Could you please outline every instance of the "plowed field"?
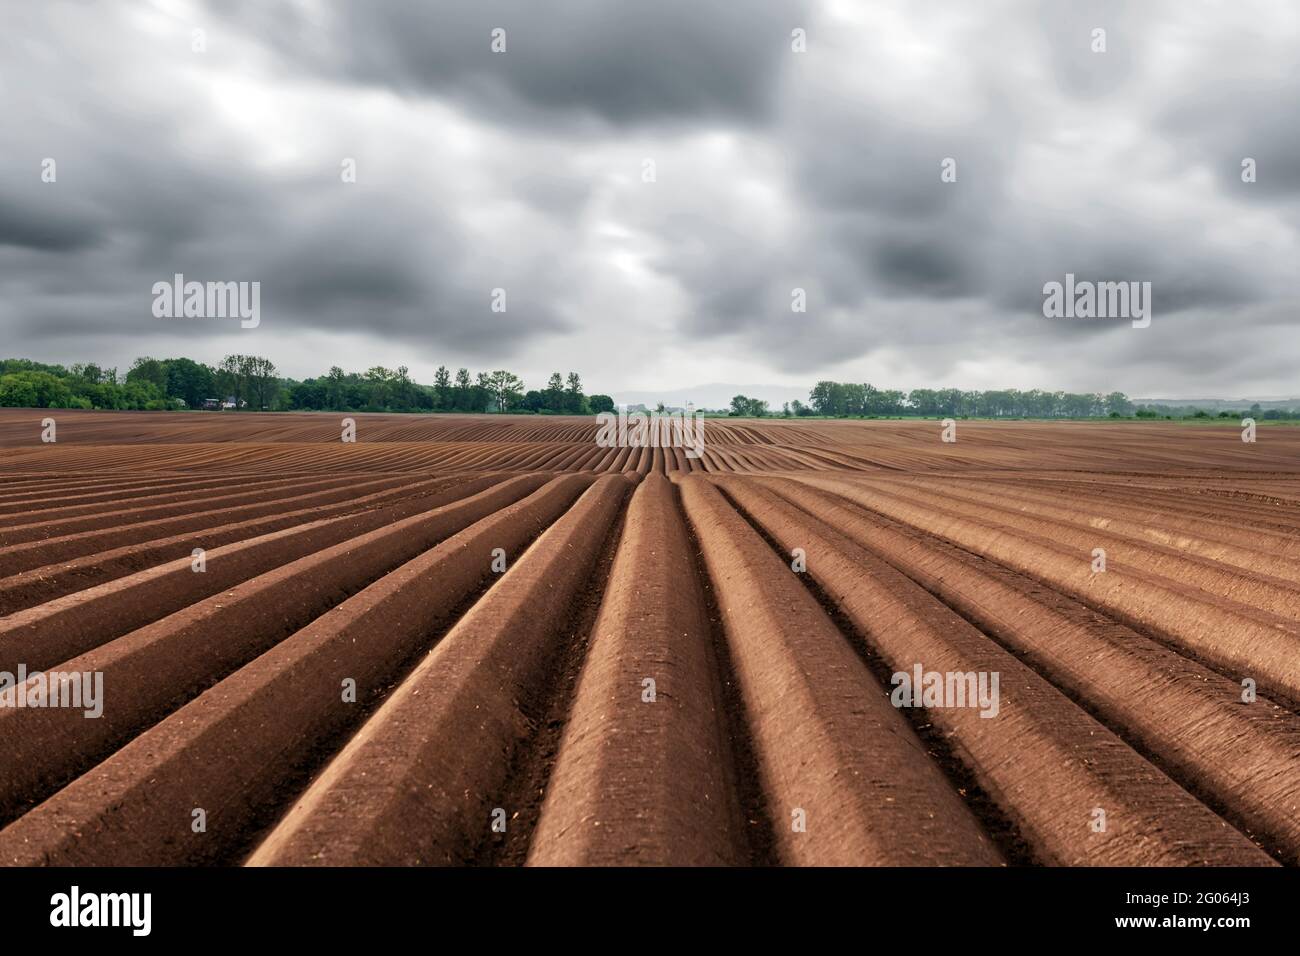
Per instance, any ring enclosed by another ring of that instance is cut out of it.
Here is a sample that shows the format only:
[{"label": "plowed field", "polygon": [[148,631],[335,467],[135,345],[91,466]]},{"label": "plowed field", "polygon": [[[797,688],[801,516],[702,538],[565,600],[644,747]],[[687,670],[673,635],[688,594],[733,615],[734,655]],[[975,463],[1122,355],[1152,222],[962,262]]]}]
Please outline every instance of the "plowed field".
[{"label": "plowed field", "polygon": [[[941,442],[939,422],[708,421],[702,458],[675,448],[599,448],[593,418],[356,415],[356,443],[341,442],[341,414],[109,413],[0,410],[0,671],[58,688],[54,673],[102,677],[101,714],[0,696],[0,862],[5,864],[226,865],[1300,865],[1300,429],[1265,427],[1247,444],[1238,428],[1157,423],[958,423],[956,443]],[[941,675],[940,698],[899,707],[894,685],[914,673]],[[993,703],[943,696],[942,675],[995,680]],[[45,416],[57,420],[57,442],[40,441]]]}]

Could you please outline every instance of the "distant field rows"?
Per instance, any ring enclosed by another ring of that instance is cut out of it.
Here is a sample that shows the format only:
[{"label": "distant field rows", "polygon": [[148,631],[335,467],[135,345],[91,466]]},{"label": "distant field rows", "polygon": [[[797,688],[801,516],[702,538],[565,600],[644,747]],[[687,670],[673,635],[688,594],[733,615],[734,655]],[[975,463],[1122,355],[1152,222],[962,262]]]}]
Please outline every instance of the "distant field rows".
[{"label": "distant field rows", "polygon": [[[528,471],[652,472],[877,471],[928,472],[1019,469],[1030,459],[1035,471],[1164,477],[1172,470],[1182,480],[1217,482],[1225,472],[1239,482],[1278,488],[1293,497],[1300,468],[1300,429],[1279,426],[1260,430],[1267,440],[1244,445],[1237,427],[1135,423],[959,422],[957,443],[941,443],[939,421],[893,421],[705,420],[703,457],[694,460],[677,448],[599,448],[594,418],[520,416],[198,413],[104,412],[0,409],[0,473],[76,476],[121,473],[387,472],[499,470]],[[40,421],[48,415],[56,418],[57,443],[42,444]],[[357,421],[356,443],[341,442],[343,417]]]}]

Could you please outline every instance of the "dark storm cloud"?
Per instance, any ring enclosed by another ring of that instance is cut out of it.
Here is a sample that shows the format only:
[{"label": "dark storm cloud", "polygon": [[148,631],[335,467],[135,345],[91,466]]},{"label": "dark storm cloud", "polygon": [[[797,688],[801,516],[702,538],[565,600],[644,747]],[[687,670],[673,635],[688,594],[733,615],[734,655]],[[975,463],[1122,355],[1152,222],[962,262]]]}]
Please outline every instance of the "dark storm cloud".
[{"label": "dark storm cloud", "polygon": [[[264,162],[277,143],[229,134],[199,85],[170,94],[162,84],[148,107],[78,78],[9,37],[6,89],[18,79],[40,93],[40,102],[6,99],[13,110],[5,135],[29,148],[9,150],[0,161],[0,310],[8,353],[42,352],[42,343],[59,343],[60,354],[80,342],[115,340],[122,355],[186,348],[200,350],[223,329],[201,323],[161,322],[151,314],[152,286],[181,272],[187,279],[262,282],[263,332],[286,343],[302,331],[374,335],[396,345],[451,348],[487,359],[508,357],[536,338],[568,327],[554,306],[567,272],[548,249],[503,263],[482,254],[455,210],[423,194],[421,178],[439,179],[414,161],[388,182],[342,185],[338,167],[343,148],[282,168]],[[522,193],[540,207],[563,208],[576,191],[561,175],[531,174]],[[163,45],[118,25],[102,41],[119,49],[140,43],[181,50],[183,71],[208,63],[189,50],[184,28]],[[79,129],[66,115],[99,95],[104,99],[92,122]],[[500,285],[512,291],[511,312],[503,316],[489,311],[490,291]],[[22,110],[27,105],[48,109],[62,91],[64,113],[45,116]],[[55,182],[41,182],[41,160],[48,155],[57,161]],[[55,27],[29,11],[27,25],[34,37]],[[90,69],[114,75],[110,62]],[[167,76],[164,62],[153,82]]]},{"label": "dark storm cloud", "polygon": [[[1278,73],[1270,80],[1242,82],[1241,78],[1223,78],[1223,82],[1198,87],[1184,99],[1172,105],[1159,116],[1162,129],[1189,149],[1189,154],[1205,158],[1224,192],[1246,203],[1270,203],[1300,197],[1300,124],[1296,120],[1297,106],[1300,102],[1300,64],[1289,73]],[[1247,158],[1255,160],[1255,182],[1243,182],[1243,162]]]},{"label": "dark storm cloud", "polygon": [[15,195],[0,195],[0,245],[52,252],[69,252],[95,245],[101,238],[95,223],[83,215],[72,214],[46,203],[31,200]]},{"label": "dark storm cloud", "polygon": [[[1155,7],[1137,15],[1129,5],[1083,3],[1068,10],[1045,4],[1030,22],[995,16],[973,25],[960,49],[979,66],[972,77],[936,75],[910,84],[894,84],[884,95],[816,89],[792,109],[784,127],[789,141],[807,226],[791,243],[802,263],[813,257],[822,266],[809,316],[790,316],[787,286],[768,268],[749,297],[732,290],[712,301],[774,361],[797,371],[829,360],[828,353],[867,355],[882,345],[916,347],[910,328],[949,344],[928,354],[929,369],[940,375],[989,346],[1000,356],[1067,364],[1087,361],[1079,349],[1111,338],[1128,323],[1055,322],[1042,318],[1043,284],[1073,273],[1081,279],[1150,281],[1157,323],[1179,329],[1181,343],[1203,342],[1159,357],[1167,337],[1124,338],[1125,348],[1109,352],[1108,374],[1117,368],[1213,369],[1265,367],[1261,361],[1220,362],[1209,345],[1235,324],[1226,317],[1249,304],[1295,296],[1294,222],[1283,249],[1229,237],[1241,197],[1231,180],[1208,190],[1189,180],[1181,190],[1177,181],[1202,165],[1239,172],[1232,151],[1209,146],[1210,130],[1265,124],[1268,114],[1249,96],[1200,101],[1186,106],[1205,151],[1172,155],[1160,170],[1150,168],[1149,157],[1180,150],[1151,127],[1165,105],[1151,95],[1162,35],[1179,46],[1188,68],[1221,55],[1212,23],[1190,38],[1179,32],[1175,7]],[[861,330],[888,300],[911,299],[907,325]],[[929,108],[925,94],[945,85],[977,109],[955,112]],[[719,267],[697,262],[677,271],[702,299]],[[1269,153],[1277,161],[1300,155],[1290,144],[1295,126],[1279,123]],[[1026,72],[1026,49],[1045,66],[1032,89],[1010,92]],[[958,182],[940,185],[937,165],[945,155],[957,158]],[[725,332],[726,322],[716,315],[694,322],[700,333]],[[952,302],[974,300],[960,329],[951,320]],[[1060,176],[1029,160],[1033,150],[1061,166]],[[1106,28],[1106,53],[1092,52],[1093,28]],[[855,328],[836,312],[855,312],[867,321]],[[1053,142],[1063,136],[1079,138],[1072,146]],[[1275,169],[1279,189],[1290,172]],[[1185,357],[1200,347],[1200,362]]]},{"label": "dark storm cloud", "polygon": [[[1164,26],[1164,34],[1189,34],[1193,25],[1201,29],[1195,45],[1196,66],[1178,77],[1177,87],[1169,84],[1152,110],[1158,133],[1185,149],[1187,163],[1201,162],[1214,175],[1224,193],[1243,203],[1269,203],[1300,195],[1300,128],[1294,119],[1300,96],[1300,57],[1296,56],[1297,13],[1292,7],[1285,14],[1257,4],[1225,4],[1209,7],[1180,9],[1187,23],[1171,18]],[[1258,175],[1255,183],[1243,183],[1241,161],[1248,156],[1257,161]]]},{"label": "dark storm cloud", "polygon": [[[811,141],[826,140],[842,127],[854,131],[841,150],[804,149],[798,154],[797,187],[825,224],[827,244],[846,252],[860,274],[856,289],[845,289],[851,297],[872,286],[884,296],[926,295],[940,299],[981,294],[985,289],[985,238],[994,230],[1005,201],[1001,191],[1010,157],[996,143],[1012,141],[1005,128],[1006,117],[974,116],[941,130],[915,126],[906,115],[889,115],[867,105],[831,101],[808,104],[799,120],[803,137]],[[941,163],[948,159],[954,160],[957,182],[940,183]]]},{"label": "dark storm cloud", "polygon": [[[695,0],[657,0],[651,3],[598,0],[476,0],[472,3],[430,3],[425,0],[377,0],[367,3],[340,3],[325,13],[254,3],[210,3],[212,14],[261,28],[285,55],[343,81],[376,84],[406,93],[460,96],[473,108],[506,115],[522,122],[558,122],[566,112],[592,115],[614,125],[669,120],[758,120],[765,116],[788,49],[790,30],[807,20],[807,4],[801,0],[734,0],[710,4]],[[495,29],[505,30],[505,53],[494,53],[489,43]]]}]

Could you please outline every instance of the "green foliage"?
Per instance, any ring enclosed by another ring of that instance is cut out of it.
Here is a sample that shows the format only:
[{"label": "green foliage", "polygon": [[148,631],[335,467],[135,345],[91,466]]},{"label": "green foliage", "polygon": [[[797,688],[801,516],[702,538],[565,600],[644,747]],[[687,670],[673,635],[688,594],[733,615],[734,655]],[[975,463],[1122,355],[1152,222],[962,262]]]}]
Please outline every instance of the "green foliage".
[{"label": "green foliage", "polygon": [[21,372],[42,372],[62,378],[69,375],[69,370],[59,365],[47,365],[26,359],[2,359],[0,363],[0,375],[6,375]]},{"label": "green foliage", "polygon": [[33,376],[40,373],[27,373],[22,372],[0,376],[0,406],[13,407],[49,407],[40,401],[39,388],[39,380],[34,380]]},{"label": "green foliage", "polygon": [[0,407],[141,409],[162,410],[174,407],[165,392],[152,382],[140,378],[121,384],[111,381],[94,380],[81,374],[73,374],[60,366],[45,367],[62,369],[63,375],[58,375],[48,371],[16,371],[0,375]]},{"label": "green foliage", "polygon": [[78,363],[68,368],[58,365],[44,365],[23,359],[0,360],[0,406],[129,410],[169,410],[200,407],[205,399],[217,397],[219,389],[234,382],[239,390],[221,394],[251,394],[260,399],[273,395],[278,386],[274,365],[262,357],[229,357],[218,370],[186,358],[170,359],[138,358],[121,381],[116,369],[105,369],[94,363]]},{"label": "green foliage", "polygon": [[758,399],[749,398],[743,395],[736,395],[731,401],[729,412],[730,416],[743,417],[765,417],[769,412],[769,403]]},{"label": "green foliage", "polygon": [[[336,365],[320,376],[299,381],[280,377],[273,362],[258,355],[227,355],[215,367],[187,358],[137,358],[125,376],[96,364],[48,365],[22,358],[0,359],[0,407],[162,410],[201,407],[207,399],[234,400],[238,410],[281,410],[425,412],[512,412],[583,415],[616,411],[612,396],[583,394],[580,375],[552,373],[545,388],[526,391],[523,380],[507,370],[476,373],[439,366],[432,386],[415,383],[405,365],[392,370],[378,365],[363,372],[347,372]],[[1039,390],[1006,390],[915,389],[906,393],[865,384],[822,380],[811,389],[808,404],[792,400],[779,411],[784,416],[870,417],[916,415],[929,417],[1210,419],[1246,416],[1264,420],[1292,419],[1297,410],[1252,408],[1212,413],[1189,407],[1136,406],[1122,393],[1097,394]],[[762,417],[771,414],[767,402],[738,394],[725,414],[737,417]]]},{"label": "green foliage", "polygon": [[214,374],[211,368],[187,358],[178,358],[165,362],[166,374],[164,386],[167,395],[184,401],[189,408],[200,408],[205,399],[217,397],[214,393]]},{"label": "green foliage", "polygon": [[[958,389],[915,389],[905,394],[900,391],[878,389],[869,384],[843,383],[820,380],[810,392],[809,405],[815,414],[836,417],[863,417],[917,415],[929,417],[1044,418],[1128,417],[1134,413],[1134,406],[1123,393],[1114,392],[1109,395],[1010,389],[979,391],[966,391]],[[795,414],[801,414],[800,409],[791,404]]]}]

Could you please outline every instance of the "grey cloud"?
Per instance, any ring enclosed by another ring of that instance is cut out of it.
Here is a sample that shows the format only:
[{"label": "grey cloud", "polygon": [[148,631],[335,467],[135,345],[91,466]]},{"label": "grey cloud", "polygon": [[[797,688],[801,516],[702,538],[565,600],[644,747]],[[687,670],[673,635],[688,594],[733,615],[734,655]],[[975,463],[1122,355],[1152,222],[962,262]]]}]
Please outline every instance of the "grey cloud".
[{"label": "grey cloud", "polygon": [[[1000,383],[1178,392],[1212,381],[1239,382],[1242,392],[1294,380],[1295,254],[1300,243],[1300,144],[1291,113],[1300,93],[1295,24],[1262,2],[1226,5],[1012,2],[847,4],[848,21],[813,0],[697,2],[249,3],[201,6],[211,48],[206,60],[187,53],[188,21],[140,24],[110,6],[78,7],[75,21],[34,5],[20,11],[25,42],[0,38],[7,146],[0,160],[0,320],[11,350],[74,362],[84,344],[142,355],[181,343],[202,358],[223,339],[206,326],[162,326],[148,313],[148,287],[171,274],[263,282],[263,342],[304,344],[275,359],[300,375],[370,357],[319,351],[316,344],[352,335],[435,364],[445,354],[519,368],[575,367],[597,388],[614,340],[671,373],[671,344],[753,366],[754,378],[854,376],[885,363],[909,362],[910,385],[955,384],[981,361],[1012,377],[1052,369],[1057,380]],[[1082,279],[1152,281],[1153,327],[1044,320],[1041,286],[1070,272]],[[361,182],[338,183],[340,156],[361,155]],[[639,183],[641,155],[660,158],[660,182]],[[59,159],[58,185],[39,183],[39,158]],[[488,30],[507,28],[509,53],[490,54]],[[1259,160],[1259,183],[1239,182],[1243,155]],[[809,52],[791,54],[789,30],[807,28]],[[1107,28],[1108,53],[1091,53],[1091,28]],[[493,287],[507,288],[508,313],[487,308]],[[940,183],[940,160],[957,159],[958,182]],[[808,312],[791,312],[792,288],[807,290]],[[658,340],[627,317],[651,315]],[[56,54],[76,41],[69,72]],[[247,118],[270,109],[270,132]]]},{"label": "grey cloud", "polygon": [[[152,284],[182,272],[188,279],[261,281],[263,288],[263,322],[268,334],[367,332],[420,351],[441,349],[493,359],[511,357],[537,338],[569,328],[555,303],[564,296],[567,268],[541,242],[510,262],[493,261],[465,233],[460,214],[435,197],[409,195],[413,177],[345,186],[338,181],[338,155],[331,151],[306,170],[263,168],[261,158],[273,144],[216,139],[212,146],[195,148],[193,127],[205,104],[179,98],[171,116],[147,112],[104,91],[79,86],[76,78],[33,60],[31,81],[51,100],[61,89],[69,105],[86,96],[105,98],[94,124],[77,131],[66,122],[43,129],[44,116],[22,112],[23,102],[8,102],[17,112],[12,133],[29,144],[0,160],[0,316],[9,352],[38,351],[45,342],[74,350],[112,330],[123,351],[152,352],[151,340],[181,338],[204,357],[225,328],[221,325],[160,323],[150,312]],[[526,190],[541,208],[565,210],[575,194],[562,177],[539,173]],[[499,285],[510,291],[510,312],[502,317],[489,311],[490,290]],[[39,158],[49,152],[59,163],[56,183],[41,183]],[[10,60],[9,75],[16,75],[23,61]]]},{"label": "grey cloud", "polygon": [[[1237,84],[1227,92],[1222,88],[1198,90],[1194,96],[1167,109],[1160,118],[1161,126],[1191,151],[1205,158],[1225,194],[1245,204],[1271,203],[1300,196],[1300,126],[1296,122],[1296,111],[1300,98],[1300,71],[1278,76],[1275,87],[1260,89]],[[1252,184],[1242,181],[1243,161],[1248,157],[1256,162],[1256,180]]]},{"label": "grey cloud", "polygon": [[[49,252],[72,252],[94,246],[103,238],[97,224],[83,212],[70,211],[54,203],[42,203],[16,190],[10,195],[0,194],[0,245]],[[55,183],[40,183],[50,191],[48,198],[53,198]],[[35,172],[29,171],[28,175],[35,179]]]},{"label": "grey cloud", "polygon": [[[654,3],[612,3],[607,0],[560,0],[544,4],[525,0],[476,0],[472,3],[431,5],[420,0],[379,0],[362,4],[343,3],[320,16],[286,7],[267,13],[260,4],[211,3],[212,14],[259,29],[286,54],[340,80],[378,84],[406,93],[462,97],[474,108],[528,122],[555,122],[571,111],[619,126],[657,120],[760,119],[765,116],[789,46],[790,30],[808,21],[804,0],[729,0],[725,3],[701,3],[696,0],[658,0]],[[506,52],[497,54],[489,48],[492,30],[506,30]]]},{"label": "grey cloud", "polygon": [[[1144,152],[1112,159],[1109,178],[1085,193],[1064,182],[1029,191],[1021,179],[1026,148],[1049,147],[1055,134],[1076,122],[1071,110],[1111,109],[1126,120],[1155,120],[1164,106],[1143,97],[1151,69],[1137,56],[1178,9],[1163,4],[1141,14],[1115,4],[1088,4],[1064,12],[1043,6],[1036,22],[976,23],[961,48],[964,56],[980,61],[974,99],[998,105],[993,113],[932,120],[917,86],[864,99],[826,96],[820,85],[782,117],[794,175],[788,186],[804,198],[805,223],[784,250],[765,248],[757,261],[717,223],[705,262],[685,253],[667,267],[709,308],[692,320],[697,334],[722,336],[742,325],[754,351],[787,372],[903,346],[917,352],[916,329],[943,330],[928,358],[937,374],[993,341],[1000,353],[1071,364],[1127,323],[1049,323],[1041,317],[1043,283],[1072,272],[1081,279],[1152,281],[1157,322],[1197,337],[1210,322],[1208,310],[1218,310],[1220,324],[1249,305],[1282,294],[1294,270],[1281,255],[1261,258],[1217,238],[1224,211],[1207,209],[1212,195],[1171,206],[1161,195],[1167,184],[1157,178],[1149,194],[1134,184]],[[775,278],[789,262],[817,262],[819,281],[798,335],[790,335],[787,280]],[[1005,53],[1033,43],[1056,86],[1015,97],[1013,76],[1025,66]],[[1239,113],[1258,119],[1249,99],[1190,105],[1187,112],[1207,130]],[[911,301],[912,321],[877,325],[869,322],[891,300]],[[1136,340],[1111,361],[1137,366],[1158,339]],[[958,159],[958,183],[940,185],[938,160],[948,154]],[[1091,27],[1107,28],[1108,53],[1094,55],[1089,48]],[[962,301],[974,301],[960,326],[948,321],[949,310]],[[1084,170],[1097,161],[1081,143],[1072,162]],[[1213,349],[1203,348],[1197,370],[1215,363]],[[838,319],[845,310],[864,316],[857,326]],[[1209,151],[1187,163],[1213,161]],[[1171,177],[1187,172],[1173,165]]]},{"label": "grey cloud", "polygon": [[[1039,38],[1047,49],[1052,78],[1067,95],[1087,99],[1106,97],[1122,91],[1133,83],[1135,73],[1141,69],[1140,57],[1165,8],[1160,4],[1143,5],[1146,9],[1118,0],[1083,0],[1063,4],[1052,0],[1036,0]],[[1105,31],[1101,36],[1093,36],[1096,30]]]}]

